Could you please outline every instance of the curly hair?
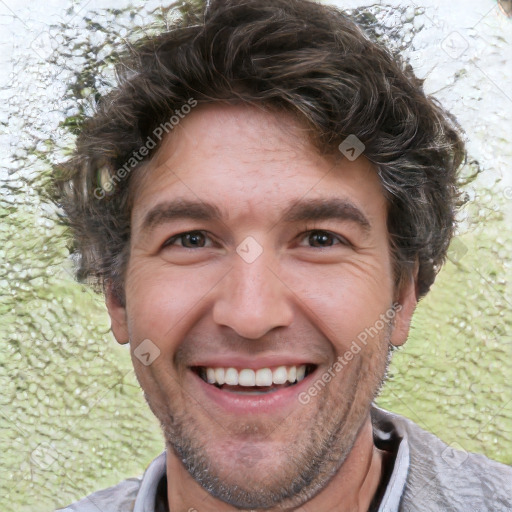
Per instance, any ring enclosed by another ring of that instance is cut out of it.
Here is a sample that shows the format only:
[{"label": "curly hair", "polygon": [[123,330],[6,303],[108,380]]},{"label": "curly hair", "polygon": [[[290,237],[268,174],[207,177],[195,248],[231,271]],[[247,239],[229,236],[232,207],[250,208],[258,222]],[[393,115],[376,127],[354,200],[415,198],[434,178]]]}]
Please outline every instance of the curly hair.
[{"label": "curly hair", "polygon": [[306,0],[212,0],[207,6],[189,3],[184,16],[165,32],[143,37],[126,48],[117,65],[117,87],[99,99],[94,114],[84,122],[73,156],[61,166],[54,178],[56,201],[63,210],[63,219],[74,235],[74,252],[78,256],[77,279],[94,283],[99,291],[109,282],[124,304],[124,279],[129,256],[131,198],[129,183],[140,168],[150,161],[161,142],[162,127],[170,134],[172,117],[186,111],[184,105],[219,102],[256,104],[271,111],[287,111],[302,121],[315,148],[323,155],[334,155],[340,143],[349,135],[355,135],[365,146],[364,154],[376,167],[388,205],[387,224],[397,287],[418,267],[418,296],[426,295],[443,262],[455,227],[457,173],[466,156],[460,128],[451,115],[423,91],[423,83],[404,62],[369,36],[343,10]]}]

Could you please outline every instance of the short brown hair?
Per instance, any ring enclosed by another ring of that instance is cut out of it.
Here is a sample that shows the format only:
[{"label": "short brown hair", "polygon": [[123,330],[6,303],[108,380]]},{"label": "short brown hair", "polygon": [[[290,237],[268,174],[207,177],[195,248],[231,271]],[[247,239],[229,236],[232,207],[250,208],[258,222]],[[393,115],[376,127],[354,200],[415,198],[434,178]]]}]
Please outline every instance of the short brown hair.
[{"label": "short brown hair", "polygon": [[[443,262],[454,230],[457,172],[465,157],[464,145],[456,122],[435,100],[425,95],[421,80],[415,77],[411,69],[372,39],[342,10],[305,0],[212,0],[208,7],[201,3],[189,3],[186,15],[172,28],[154,36],[143,37],[127,49],[117,66],[118,86],[99,100],[95,114],[87,119],[79,136],[74,156],[62,166],[55,180],[56,200],[64,211],[64,218],[74,235],[74,249],[79,258],[77,277],[81,280],[91,280],[101,288],[110,281],[124,302],[124,274],[129,257],[130,217],[129,183],[132,176],[158,149],[158,142],[120,178],[119,172],[160,126],[192,98],[199,103],[224,102],[243,102],[260,105],[275,111],[283,109],[298,116],[308,128],[311,140],[322,154],[333,154],[348,135],[355,135],[365,146],[364,155],[376,166],[388,203],[388,229],[393,255],[397,285],[411,273],[417,263],[419,296],[426,294]],[[109,181],[105,192],[105,172]]]}]

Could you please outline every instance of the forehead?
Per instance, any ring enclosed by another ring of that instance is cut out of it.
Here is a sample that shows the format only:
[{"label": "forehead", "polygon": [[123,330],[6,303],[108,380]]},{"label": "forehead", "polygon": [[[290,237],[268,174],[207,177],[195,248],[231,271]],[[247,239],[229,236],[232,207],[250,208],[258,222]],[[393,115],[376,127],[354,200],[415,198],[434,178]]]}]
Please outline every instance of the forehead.
[{"label": "forehead", "polygon": [[322,156],[309,140],[306,128],[291,114],[270,112],[253,106],[212,104],[198,107],[185,117],[163,141],[156,155],[132,181],[133,212],[132,219],[139,222],[157,202],[167,201],[177,197],[189,201],[201,201],[217,204],[221,216],[228,218],[242,216],[253,218],[263,214],[276,220],[291,204],[300,200],[345,199],[367,212],[368,216],[382,215],[386,208],[385,200],[375,168],[362,156],[352,162],[341,156]]}]

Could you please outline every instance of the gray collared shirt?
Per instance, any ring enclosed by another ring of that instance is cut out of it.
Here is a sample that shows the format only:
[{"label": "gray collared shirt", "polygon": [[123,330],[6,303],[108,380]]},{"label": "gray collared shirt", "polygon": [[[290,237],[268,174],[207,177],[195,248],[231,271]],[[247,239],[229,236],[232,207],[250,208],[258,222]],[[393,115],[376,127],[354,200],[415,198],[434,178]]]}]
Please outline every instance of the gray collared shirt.
[{"label": "gray collared shirt", "polygon": [[[483,456],[454,450],[432,434],[425,431],[409,420],[373,406],[371,410],[375,444],[392,454],[389,474],[385,476],[385,488],[377,508],[378,512],[512,512],[512,468],[488,459]],[[166,509],[166,474],[166,453],[164,452],[150,463],[143,477],[128,479],[113,487],[94,493],[58,512],[158,512]]]}]

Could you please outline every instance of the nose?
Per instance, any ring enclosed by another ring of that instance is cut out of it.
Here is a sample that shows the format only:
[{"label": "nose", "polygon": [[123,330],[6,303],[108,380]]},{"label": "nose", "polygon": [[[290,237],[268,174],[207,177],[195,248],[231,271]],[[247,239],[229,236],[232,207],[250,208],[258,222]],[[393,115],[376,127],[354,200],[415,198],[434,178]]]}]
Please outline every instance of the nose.
[{"label": "nose", "polygon": [[232,269],[226,276],[219,285],[220,289],[213,308],[213,319],[219,325],[231,328],[240,336],[250,339],[257,339],[262,337],[272,329],[289,326],[293,320],[292,293],[279,277],[277,273],[269,268],[264,258],[260,257],[252,263],[248,263],[239,258]]}]

